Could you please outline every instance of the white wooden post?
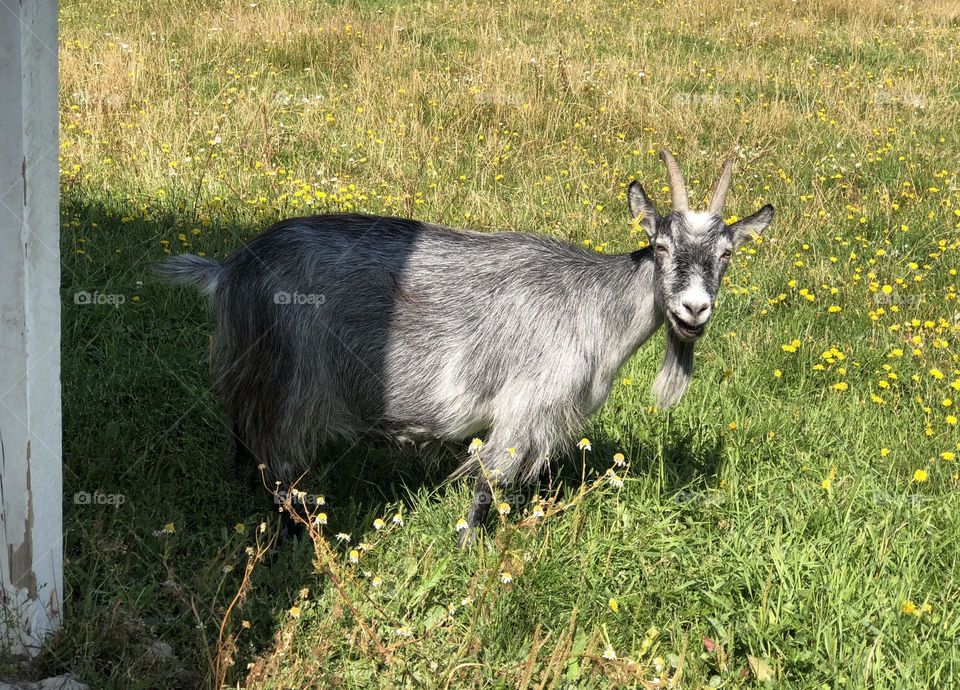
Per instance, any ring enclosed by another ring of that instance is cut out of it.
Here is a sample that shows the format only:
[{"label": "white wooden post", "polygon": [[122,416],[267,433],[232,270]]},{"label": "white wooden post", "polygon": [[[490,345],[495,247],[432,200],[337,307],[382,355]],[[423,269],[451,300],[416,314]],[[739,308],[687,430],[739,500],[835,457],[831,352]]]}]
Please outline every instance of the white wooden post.
[{"label": "white wooden post", "polygon": [[58,123],[57,53],[57,4],[55,0],[0,0],[0,504],[0,596],[0,650],[15,653],[36,653],[47,634],[59,626],[62,606],[62,505],[61,466]]}]

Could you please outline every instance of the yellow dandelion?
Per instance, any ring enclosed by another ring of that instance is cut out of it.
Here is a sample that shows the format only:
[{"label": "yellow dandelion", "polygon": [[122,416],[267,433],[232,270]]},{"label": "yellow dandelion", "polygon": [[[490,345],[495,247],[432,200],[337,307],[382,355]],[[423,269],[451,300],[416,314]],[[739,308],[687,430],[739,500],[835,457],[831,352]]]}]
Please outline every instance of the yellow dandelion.
[{"label": "yellow dandelion", "polygon": [[801,340],[796,339],[787,344],[781,345],[782,351],[789,353],[795,353],[801,345]]},{"label": "yellow dandelion", "polygon": [[925,470],[921,469],[917,469],[913,475],[913,481],[917,483],[922,483],[928,481],[928,474]]}]

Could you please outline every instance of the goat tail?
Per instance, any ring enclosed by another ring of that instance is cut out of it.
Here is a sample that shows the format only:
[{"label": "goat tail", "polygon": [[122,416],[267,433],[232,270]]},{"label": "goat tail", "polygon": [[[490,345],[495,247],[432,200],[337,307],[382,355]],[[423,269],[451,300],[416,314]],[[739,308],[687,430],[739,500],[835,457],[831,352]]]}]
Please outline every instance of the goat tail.
[{"label": "goat tail", "polygon": [[694,343],[681,340],[667,328],[666,349],[663,363],[653,384],[652,391],[660,408],[666,408],[671,407],[680,401],[688,385],[692,374],[693,364]]},{"label": "goat tail", "polygon": [[221,262],[189,254],[176,256],[170,256],[155,266],[155,274],[161,279],[172,284],[181,285],[192,285],[196,287],[206,296],[212,297],[217,288],[221,278],[224,266]]}]

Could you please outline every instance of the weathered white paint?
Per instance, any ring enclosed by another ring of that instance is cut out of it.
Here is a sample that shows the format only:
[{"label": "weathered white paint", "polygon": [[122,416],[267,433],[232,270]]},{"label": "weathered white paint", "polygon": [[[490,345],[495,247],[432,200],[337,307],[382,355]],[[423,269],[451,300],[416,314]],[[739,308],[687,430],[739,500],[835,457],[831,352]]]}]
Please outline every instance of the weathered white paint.
[{"label": "weathered white paint", "polygon": [[57,37],[57,5],[55,0],[0,0],[0,503],[3,507],[0,516],[0,649],[17,653],[35,653],[47,634],[59,626],[62,606],[62,513],[61,466],[59,240]]}]

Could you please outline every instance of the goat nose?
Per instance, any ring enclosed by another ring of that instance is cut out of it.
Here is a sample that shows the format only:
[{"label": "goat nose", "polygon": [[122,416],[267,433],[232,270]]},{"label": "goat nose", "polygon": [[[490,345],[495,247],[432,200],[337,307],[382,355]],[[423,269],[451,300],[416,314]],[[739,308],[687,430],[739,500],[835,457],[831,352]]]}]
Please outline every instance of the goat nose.
[{"label": "goat nose", "polygon": [[709,315],[710,305],[710,301],[705,299],[701,300],[688,299],[683,301],[682,304],[688,313],[698,322],[702,319],[704,319]]}]

